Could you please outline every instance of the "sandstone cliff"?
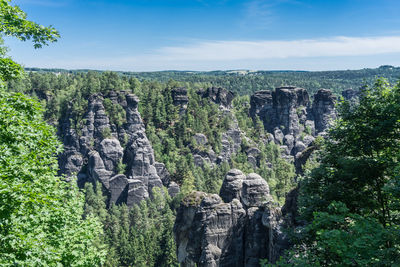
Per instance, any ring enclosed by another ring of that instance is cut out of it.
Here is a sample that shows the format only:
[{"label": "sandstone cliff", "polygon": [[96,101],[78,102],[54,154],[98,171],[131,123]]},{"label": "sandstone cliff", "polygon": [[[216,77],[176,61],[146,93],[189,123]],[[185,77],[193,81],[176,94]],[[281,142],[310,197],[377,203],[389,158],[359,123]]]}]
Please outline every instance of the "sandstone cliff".
[{"label": "sandstone cliff", "polygon": [[[65,149],[63,154],[59,157],[60,172],[67,175],[76,174],[80,185],[88,181],[100,181],[108,193],[111,202],[119,203],[123,202],[131,205],[150,196],[153,187],[159,187],[170,184],[167,172],[161,163],[155,162],[153,150],[145,132],[145,128],[140,115],[137,109],[139,100],[135,95],[123,91],[117,92],[112,91],[106,96],[95,94],[88,99],[88,106],[82,120],[83,124],[82,129],[75,129],[71,121],[68,109],[63,119],[59,131],[63,139]],[[121,125],[111,122],[104,106],[105,99],[111,100],[112,105],[118,105],[122,107],[126,117]],[[173,194],[176,194],[176,189],[172,189]]]},{"label": "sandstone cliff", "polygon": [[232,169],[227,174],[220,191],[219,195],[200,192],[193,192],[184,199],[178,211],[174,229],[177,245],[178,260],[181,266],[259,266],[259,260],[266,258],[274,262],[288,245],[286,238],[281,229],[283,225],[280,209],[269,194],[269,187],[265,180],[257,174],[253,173],[246,176],[240,170]]}]

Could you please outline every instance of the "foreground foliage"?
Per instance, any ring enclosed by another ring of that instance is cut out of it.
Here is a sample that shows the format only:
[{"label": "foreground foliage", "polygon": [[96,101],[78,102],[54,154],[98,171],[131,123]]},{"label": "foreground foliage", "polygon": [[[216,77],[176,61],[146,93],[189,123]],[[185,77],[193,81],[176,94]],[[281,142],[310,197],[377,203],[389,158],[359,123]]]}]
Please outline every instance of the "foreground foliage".
[{"label": "foreground foliage", "polygon": [[385,80],[377,80],[374,86],[363,90],[358,104],[353,106],[345,102],[340,105],[340,118],[330,132],[321,155],[320,164],[300,185],[301,193],[299,201],[301,215],[306,224],[297,236],[297,248],[289,253],[289,262],[286,258],[278,265],[288,265],[339,266],[396,266],[400,264],[400,172],[400,83],[391,88]]},{"label": "foreground foliage", "polygon": [[[27,15],[17,6],[11,5],[11,0],[0,0],[0,34],[6,36],[15,37],[22,41],[31,40],[33,43],[35,48],[39,48],[51,42],[55,42],[60,35],[52,26],[46,27],[40,25],[32,21],[27,20]],[[5,81],[20,77],[23,72],[23,68],[6,55],[7,48],[3,46],[3,40],[1,35],[0,37],[0,85]]]},{"label": "foreground foliage", "polygon": [[105,255],[102,246],[97,246],[101,232],[101,226],[99,221],[93,217],[82,219],[84,200],[74,181],[68,182],[56,175],[58,168],[56,154],[61,151],[61,146],[57,139],[54,129],[43,120],[39,103],[21,94],[6,93],[2,92],[0,98],[0,266],[41,266],[62,264],[66,266],[79,266],[98,265],[102,263]]}]

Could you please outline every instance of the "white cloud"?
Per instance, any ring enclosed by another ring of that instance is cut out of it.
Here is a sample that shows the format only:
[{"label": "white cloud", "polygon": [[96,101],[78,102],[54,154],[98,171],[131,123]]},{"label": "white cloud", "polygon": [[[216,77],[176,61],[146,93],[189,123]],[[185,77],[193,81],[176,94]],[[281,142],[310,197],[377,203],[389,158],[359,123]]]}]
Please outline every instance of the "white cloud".
[{"label": "white cloud", "polygon": [[292,58],[348,56],[352,56],[373,55],[389,53],[400,53],[400,36],[390,36],[386,37],[338,37],[322,39],[312,39],[285,41],[210,41],[202,42],[186,46],[180,46],[166,47],[162,48],[157,51],[157,56],[160,60],[189,61],[225,61],[242,60]]},{"label": "white cloud", "polygon": [[168,70],[174,69],[179,70],[256,69],[266,69],[317,70],[348,69],[356,69],[368,67],[376,67],[380,65],[400,65],[400,36],[388,36],[384,37],[338,37],[319,39],[311,39],[284,41],[279,40],[265,41],[196,41],[187,45],[165,47],[142,54],[117,54],[110,50],[100,57],[98,53],[84,55],[60,52],[55,45],[53,53],[49,53],[51,47],[44,50],[35,50],[33,55],[24,45],[19,51],[11,50],[14,59],[30,67],[56,67],[73,69],[80,68],[137,71]]}]

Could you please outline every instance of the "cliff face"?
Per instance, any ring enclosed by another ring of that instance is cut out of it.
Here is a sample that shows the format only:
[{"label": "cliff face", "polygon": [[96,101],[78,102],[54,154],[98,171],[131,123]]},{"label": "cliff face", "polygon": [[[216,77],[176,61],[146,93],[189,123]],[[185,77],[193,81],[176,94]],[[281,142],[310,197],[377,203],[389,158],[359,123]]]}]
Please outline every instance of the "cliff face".
[{"label": "cliff face", "polygon": [[252,95],[250,103],[251,107],[249,113],[254,119],[257,115],[263,123],[265,128],[270,134],[270,139],[281,146],[283,156],[289,159],[294,159],[296,165],[301,164],[296,161],[305,161],[302,152],[312,144],[316,136],[320,135],[324,135],[332,120],[336,118],[335,103],[336,100],[330,90],[325,89],[321,89],[314,95],[312,104],[306,90],[302,88],[290,87],[280,87],[273,91],[259,91]]},{"label": "cliff face", "polygon": [[[149,141],[146,136],[143,122],[137,109],[139,99],[134,95],[121,91],[119,92],[111,92],[104,98],[101,94],[92,95],[88,100],[88,106],[82,120],[83,125],[79,132],[73,127],[68,109],[60,126],[60,134],[63,138],[65,151],[59,158],[60,172],[67,175],[78,174],[78,184],[82,185],[88,181],[100,181],[109,195],[110,202],[124,202],[130,205],[137,203],[151,195],[152,188],[164,185],[169,186],[169,175],[161,163],[155,163],[153,150]],[[110,121],[104,106],[105,98],[113,105],[122,107],[126,118],[122,124],[118,125]],[[176,190],[172,189],[174,195]]]},{"label": "cliff face", "polygon": [[[104,96],[100,93],[91,95],[88,100],[88,104],[78,127],[70,120],[73,116],[71,109],[67,109],[60,122],[59,131],[66,149],[59,159],[60,173],[68,175],[77,174],[78,182],[81,186],[88,181],[100,181],[108,193],[110,201],[118,203],[124,202],[130,205],[150,196],[153,187],[167,186],[171,195],[175,195],[180,191],[176,183],[170,181],[168,171],[162,163],[155,162],[153,150],[145,132],[145,128],[137,108],[139,100],[136,96],[125,91],[111,92]],[[316,135],[323,134],[330,122],[336,115],[334,107],[335,99],[329,90],[322,89],[315,95],[312,105],[306,89],[292,87],[282,87],[272,91],[260,91],[251,96],[249,113],[254,119],[257,115],[262,121],[266,130],[270,133],[266,142],[272,141],[281,146],[283,157],[294,160],[298,170],[306,159],[303,152],[312,144]],[[233,93],[224,89],[212,87],[198,92],[201,97],[206,98],[219,105],[222,117],[230,117],[230,127],[221,136],[221,151],[217,154],[211,149],[207,151],[192,150],[194,162],[197,166],[202,166],[206,163],[211,165],[229,162],[230,158],[240,149],[243,140],[252,146],[246,153],[250,164],[255,167],[259,164],[259,151],[239,128],[237,121],[231,109],[231,104],[234,97]],[[174,104],[180,108],[180,114],[184,115],[188,102],[187,88],[174,88],[171,92]],[[120,107],[123,120],[117,123],[109,110],[110,106]],[[207,137],[201,133],[196,133],[194,137],[198,145],[207,145]],[[346,96],[353,97],[353,93],[349,91]]]},{"label": "cliff face", "polygon": [[[281,229],[288,225],[295,225],[297,191],[293,191],[287,196],[286,203],[282,209],[272,199],[267,181],[255,173],[244,175],[240,170],[232,169],[227,174],[223,182],[219,195],[194,192],[185,197],[178,210],[174,230],[177,246],[178,259],[182,266],[258,266],[260,258],[275,262],[288,246],[288,242]],[[165,165],[155,161],[153,149],[145,133],[145,127],[138,111],[139,100],[135,95],[122,91],[116,92],[112,91],[106,95],[94,94],[89,97],[87,107],[78,126],[73,121],[72,108],[67,108],[59,124],[59,133],[63,141],[65,150],[59,158],[60,172],[67,175],[77,174],[78,182],[81,186],[86,182],[100,181],[107,193],[110,203],[126,203],[129,207],[151,196],[153,187],[167,186],[170,195],[174,196],[179,193],[179,186],[171,180]],[[334,105],[335,99],[329,90],[322,89],[314,96],[312,104],[305,88],[282,87],[272,91],[258,91],[251,97],[249,114],[254,118],[259,117],[269,134],[264,141],[279,144],[284,157],[294,160],[298,173],[313,150],[312,145],[316,135],[322,135],[336,116]],[[242,149],[242,143],[246,143],[248,147],[245,152],[249,163],[256,168],[260,162],[260,151],[253,142],[240,130],[231,105],[234,94],[221,88],[210,88],[197,92],[200,96],[218,104],[220,118],[229,117],[230,124],[221,135],[221,150],[218,154],[211,150],[198,150],[190,148],[196,166],[202,166],[206,162],[211,165],[229,162],[232,156]],[[172,102],[179,108],[181,119],[187,110],[188,100],[187,91],[184,87],[171,90]],[[206,147],[208,143],[207,137],[202,133],[194,133],[193,137],[198,146]],[[354,95],[349,91],[349,97]]]},{"label": "cliff face", "polygon": [[194,192],[186,197],[178,210],[174,231],[177,244],[178,261],[183,266],[259,266],[259,260],[265,258],[274,262],[288,245],[285,236],[281,230],[283,223],[280,210],[269,194],[269,187],[265,180],[255,173],[245,176],[240,170],[232,169],[227,174],[220,191],[219,195],[200,192]]}]

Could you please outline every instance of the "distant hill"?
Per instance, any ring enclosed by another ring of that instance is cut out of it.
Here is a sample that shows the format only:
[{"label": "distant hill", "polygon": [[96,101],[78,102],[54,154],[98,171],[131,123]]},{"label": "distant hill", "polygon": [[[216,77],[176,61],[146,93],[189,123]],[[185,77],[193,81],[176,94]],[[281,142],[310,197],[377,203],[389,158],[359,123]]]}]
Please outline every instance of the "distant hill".
[{"label": "distant hill", "polygon": [[[364,85],[369,85],[375,81],[377,77],[383,77],[392,83],[397,82],[400,77],[400,67],[396,67],[388,65],[384,65],[377,68],[368,68],[357,70],[316,71],[295,71],[287,70],[265,71],[239,70],[213,71],[179,71],[173,70],[167,71],[145,72],[134,72],[116,71],[119,75],[139,78],[140,81],[147,80],[166,82],[171,79],[175,81],[197,83],[206,83],[207,85],[221,87],[234,91],[242,95],[249,94],[259,90],[273,89],[280,86],[293,85],[304,88],[313,93],[322,88],[331,89],[334,93],[339,93],[344,90],[349,88],[356,89]],[[72,73],[70,74],[93,72],[104,72],[106,71],[84,69],[78,70],[54,69],[26,68],[27,72],[58,73]]]}]

